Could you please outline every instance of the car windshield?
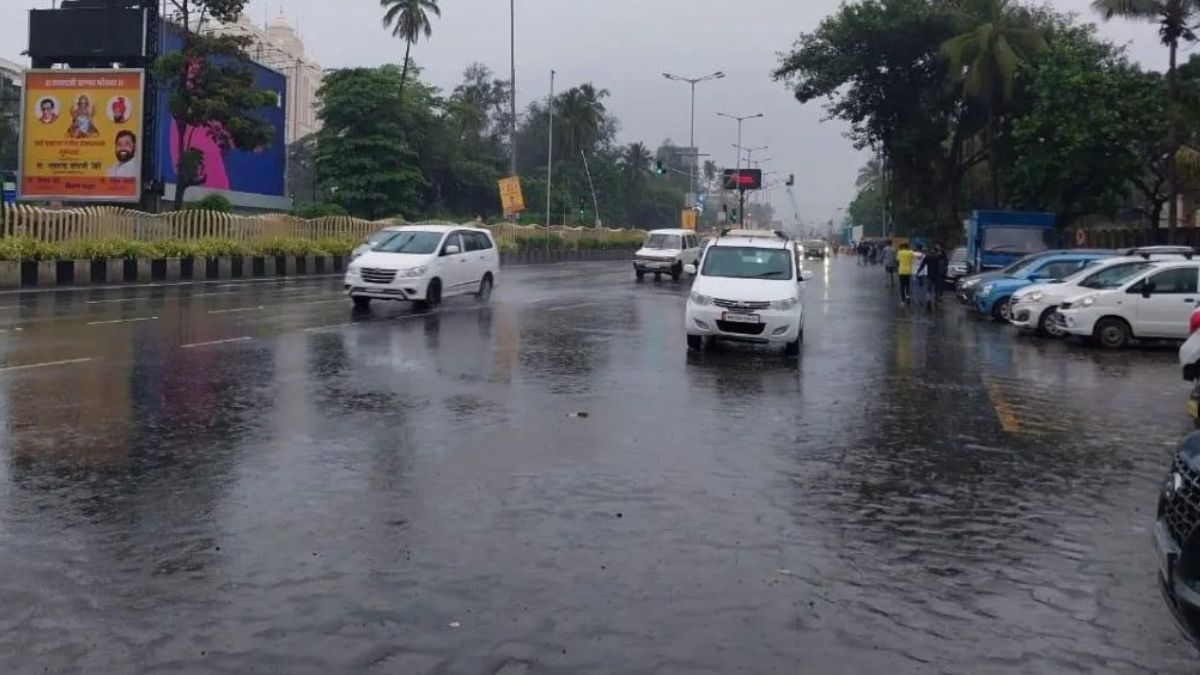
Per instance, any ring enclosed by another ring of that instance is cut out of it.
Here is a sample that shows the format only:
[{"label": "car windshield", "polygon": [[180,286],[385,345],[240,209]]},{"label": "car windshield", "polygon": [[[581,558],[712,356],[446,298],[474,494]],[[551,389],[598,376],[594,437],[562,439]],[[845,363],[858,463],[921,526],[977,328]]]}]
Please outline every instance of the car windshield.
[{"label": "car windshield", "polygon": [[651,234],[646,243],[645,248],[649,249],[666,250],[677,250],[681,249],[681,237],[678,235],[662,234]]},{"label": "car windshield", "polygon": [[381,242],[372,249],[377,252],[390,253],[417,254],[427,255],[435,252],[443,238],[443,234],[439,232],[417,231],[402,231],[393,233],[393,236]]},{"label": "car windshield", "polygon": [[381,230],[374,233],[368,237],[367,242],[370,246],[375,246],[384,241],[389,239],[398,232],[395,230]]},{"label": "car windshield", "polygon": [[985,231],[983,241],[983,251],[991,253],[1008,253],[1025,254],[1043,251],[1049,248],[1047,237],[1051,235],[1049,230],[1035,228],[1005,227],[991,227]]},{"label": "car windshield", "polygon": [[1062,280],[1063,284],[1076,284],[1080,282],[1096,272],[1097,268],[1103,264],[1103,261],[1099,260],[1089,262],[1080,270]]},{"label": "car windshield", "polygon": [[1131,263],[1122,265],[1117,265],[1093,274],[1078,284],[1082,287],[1094,289],[1110,289],[1120,287],[1150,267],[1150,263]]},{"label": "car windshield", "polygon": [[1023,271],[1038,261],[1040,258],[1031,256],[1018,261],[1003,270],[1003,274],[1007,276],[1014,276]]},{"label": "car windshield", "polygon": [[789,280],[793,278],[793,268],[792,257],[786,249],[768,249],[748,247],[718,247],[710,249],[705,257],[702,272],[703,276],[729,278],[781,280]]}]

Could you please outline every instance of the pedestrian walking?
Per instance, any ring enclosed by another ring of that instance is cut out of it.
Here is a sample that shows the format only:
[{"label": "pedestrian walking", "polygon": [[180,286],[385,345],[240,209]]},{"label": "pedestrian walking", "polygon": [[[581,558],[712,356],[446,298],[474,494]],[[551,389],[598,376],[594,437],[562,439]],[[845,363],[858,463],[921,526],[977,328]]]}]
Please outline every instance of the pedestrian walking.
[{"label": "pedestrian walking", "polygon": [[882,257],[888,282],[888,287],[892,289],[895,285],[895,277],[897,261],[895,249],[889,241],[883,249]]},{"label": "pedestrian walking", "polygon": [[913,255],[911,264],[914,278],[913,304],[923,305],[930,309],[931,298],[928,274],[929,270],[926,264],[927,257],[923,245],[918,245]]},{"label": "pedestrian walking", "polygon": [[944,279],[947,267],[947,259],[944,249],[939,245],[935,245],[930,253],[925,258],[922,263],[926,270],[927,283],[929,284],[930,306],[940,305]]},{"label": "pedestrian walking", "polygon": [[906,304],[910,302],[912,294],[913,253],[908,244],[904,242],[897,253],[897,265],[899,281],[899,290],[902,303]]}]

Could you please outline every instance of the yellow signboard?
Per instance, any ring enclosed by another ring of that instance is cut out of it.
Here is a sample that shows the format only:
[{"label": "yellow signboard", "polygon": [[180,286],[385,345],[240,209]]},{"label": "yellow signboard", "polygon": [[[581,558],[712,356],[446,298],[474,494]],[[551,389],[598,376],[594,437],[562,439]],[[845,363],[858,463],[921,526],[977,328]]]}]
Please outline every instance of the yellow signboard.
[{"label": "yellow signboard", "polygon": [[697,227],[697,212],[693,209],[684,209],[681,213],[681,229],[696,231]]},{"label": "yellow signboard", "polygon": [[513,176],[499,180],[499,188],[504,215],[513,215],[521,212],[525,210],[525,205],[518,176]]},{"label": "yellow signboard", "polygon": [[137,202],[141,195],[142,168],[144,71],[130,69],[58,69],[26,71],[23,95],[19,198],[27,200]]}]

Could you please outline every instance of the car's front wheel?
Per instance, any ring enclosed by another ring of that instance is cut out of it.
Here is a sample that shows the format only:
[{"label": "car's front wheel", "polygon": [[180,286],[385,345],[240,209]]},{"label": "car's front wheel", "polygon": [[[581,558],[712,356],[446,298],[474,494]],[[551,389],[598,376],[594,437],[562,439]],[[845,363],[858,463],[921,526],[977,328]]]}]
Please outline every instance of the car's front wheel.
[{"label": "car's front wheel", "polygon": [[435,279],[430,282],[426,292],[426,296],[425,300],[417,302],[417,308],[423,311],[431,310],[440,305],[442,297],[441,284],[440,280]]},{"label": "car's front wheel", "polygon": [[636,269],[635,274],[636,280],[640,282],[644,280],[645,276],[645,271],[640,269]]},{"label": "car's front wheel", "polygon": [[1098,322],[1095,328],[1094,337],[1101,347],[1112,350],[1122,349],[1128,345],[1132,338],[1132,331],[1128,324],[1122,319],[1110,317]]},{"label": "car's front wheel", "polygon": [[369,309],[371,302],[371,298],[357,296],[352,298],[353,304],[355,309],[364,310]]},{"label": "car's front wheel", "polygon": [[672,268],[671,272],[672,280],[677,283],[682,278],[683,267],[682,263],[677,261]]},{"label": "car's front wheel", "polygon": [[1057,306],[1052,306],[1043,312],[1039,320],[1038,327],[1039,334],[1044,337],[1051,337],[1056,338],[1063,337],[1064,333],[1057,321],[1055,321],[1055,316],[1058,310]]},{"label": "car's front wheel", "polygon": [[703,336],[689,334],[687,337],[687,345],[690,351],[703,351],[704,341]]},{"label": "car's front wheel", "polygon": [[796,356],[800,354],[802,340],[803,338],[801,334],[793,341],[786,344],[784,352],[786,356]]},{"label": "car's front wheel", "polygon": [[1004,297],[996,300],[992,307],[992,318],[997,321],[1008,322],[1011,318],[1011,297]]}]

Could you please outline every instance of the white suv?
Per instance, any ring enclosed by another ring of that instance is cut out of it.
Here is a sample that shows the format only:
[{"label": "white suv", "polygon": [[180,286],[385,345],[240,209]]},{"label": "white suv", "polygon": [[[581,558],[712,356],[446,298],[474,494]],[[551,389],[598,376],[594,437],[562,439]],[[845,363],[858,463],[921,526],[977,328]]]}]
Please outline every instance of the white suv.
[{"label": "white suv", "polygon": [[650,231],[645,244],[634,256],[634,265],[636,278],[641,281],[647,273],[653,273],[656,279],[661,279],[663,274],[670,274],[675,282],[680,279],[686,266],[697,264],[700,253],[698,234],[690,230],[672,229]]},{"label": "white suv", "polygon": [[437,306],[444,298],[459,295],[474,294],[484,300],[488,299],[499,277],[499,254],[491,233],[486,229],[441,225],[422,225],[396,228],[391,235],[357,258],[348,266],[344,283],[346,292],[357,308],[366,308],[374,300],[410,301],[425,309]]},{"label": "white suv", "polygon": [[804,331],[803,295],[805,281],[812,277],[800,268],[798,250],[795,243],[776,233],[740,232],[719,237],[706,248],[698,269],[688,269],[697,275],[686,306],[685,319],[688,347],[693,350],[702,350],[706,340],[721,340],[770,345],[782,345],[789,355],[798,354]]},{"label": "white suv", "polygon": [[1136,338],[1187,340],[1190,316],[1200,300],[1200,261],[1179,262],[1154,262],[1141,272],[1126,279],[1115,288],[1082,293],[1062,303],[1059,310],[1060,320],[1066,333],[1096,340],[1103,348],[1120,349]]}]

